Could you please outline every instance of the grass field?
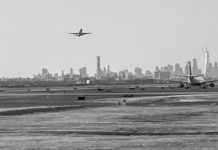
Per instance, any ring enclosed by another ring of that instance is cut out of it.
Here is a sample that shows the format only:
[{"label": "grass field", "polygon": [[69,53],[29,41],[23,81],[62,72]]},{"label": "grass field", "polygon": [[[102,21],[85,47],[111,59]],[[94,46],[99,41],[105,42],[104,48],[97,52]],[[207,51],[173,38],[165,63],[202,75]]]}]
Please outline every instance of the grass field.
[{"label": "grass field", "polygon": [[[77,95],[66,93],[57,94],[53,93],[48,94],[43,92],[36,94],[21,94],[11,91],[7,94],[1,93],[0,98],[0,149],[10,150],[15,149],[82,149],[116,149],[120,150],[131,149],[186,149],[218,149],[218,93],[214,92],[201,92],[197,93],[187,92],[187,94],[170,94],[166,93],[162,95],[155,96],[155,92],[153,95],[126,97],[122,94],[118,97],[116,94],[106,95],[96,94],[92,97],[87,97],[86,101],[77,101]],[[118,106],[117,102],[126,99],[127,102],[125,106]]]}]

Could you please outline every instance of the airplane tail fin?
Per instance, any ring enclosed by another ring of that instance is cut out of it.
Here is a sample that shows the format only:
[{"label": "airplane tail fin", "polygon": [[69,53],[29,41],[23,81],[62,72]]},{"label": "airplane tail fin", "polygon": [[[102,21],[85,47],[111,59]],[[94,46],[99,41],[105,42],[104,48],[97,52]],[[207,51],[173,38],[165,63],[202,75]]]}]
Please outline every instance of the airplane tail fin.
[{"label": "airplane tail fin", "polygon": [[189,61],[189,66],[190,72],[190,76],[192,76],[192,72],[191,65],[191,61]]},{"label": "airplane tail fin", "polygon": [[82,33],[83,29],[81,28],[79,32],[80,33]]}]

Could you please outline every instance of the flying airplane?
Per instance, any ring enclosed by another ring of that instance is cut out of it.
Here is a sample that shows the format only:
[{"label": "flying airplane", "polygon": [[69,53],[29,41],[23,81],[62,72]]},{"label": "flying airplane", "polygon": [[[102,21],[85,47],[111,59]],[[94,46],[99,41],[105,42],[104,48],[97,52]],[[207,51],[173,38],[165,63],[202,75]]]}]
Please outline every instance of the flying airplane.
[{"label": "flying airplane", "polygon": [[189,63],[190,75],[186,76],[181,76],[184,77],[188,80],[186,81],[182,81],[180,82],[180,86],[181,88],[186,87],[184,88],[188,89],[192,86],[199,86],[201,88],[207,88],[208,86],[213,87],[215,86],[214,82],[218,81],[216,80],[205,80],[205,79],[204,75],[192,75],[191,63],[189,60]]},{"label": "flying airplane", "polygon": [[79,32],[75,33],[68,33],[70,34],[74,34],[74,35],[79,37],[87,34],[92,34],[90,33],[84,33],[82,28],[81,30],[80,28]]}]

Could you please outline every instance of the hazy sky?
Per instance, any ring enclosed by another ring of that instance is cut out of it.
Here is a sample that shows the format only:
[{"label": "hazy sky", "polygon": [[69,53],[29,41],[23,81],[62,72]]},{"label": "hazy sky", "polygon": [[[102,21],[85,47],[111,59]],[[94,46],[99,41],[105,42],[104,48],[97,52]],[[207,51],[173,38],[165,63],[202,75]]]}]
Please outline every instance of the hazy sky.
[{"label": "hazy sky", "polygon": [[[16,76],[31,77],[35,73],[39,73],[43,67],[47,68],[51,73],[60,72],[63,68],[66,74],[71,66],[76,74],[79,68],[85,66],[88,68],[89,75],[93,75],[96,71],[96,55],[101,56],[101,66],[107,66],[109,63],[112,71],[118,71],[126,68],[131,71],[136,67],[142,67],[144,71],[148,69],[154,71],[155,66],[179,63],[184,66],[186,61],[196,57],[199,65],[203,69],[205,44],[207,44],[211,60],[213,62],[218,59],[218,0],[0,0],[0,49],[1,55],[0,72],[0,76],[18,77]],[[84,36],[79,38],[66,33],[71,32],[77,32],[81,27],[86,32],[93,32],[93,34]]]}]

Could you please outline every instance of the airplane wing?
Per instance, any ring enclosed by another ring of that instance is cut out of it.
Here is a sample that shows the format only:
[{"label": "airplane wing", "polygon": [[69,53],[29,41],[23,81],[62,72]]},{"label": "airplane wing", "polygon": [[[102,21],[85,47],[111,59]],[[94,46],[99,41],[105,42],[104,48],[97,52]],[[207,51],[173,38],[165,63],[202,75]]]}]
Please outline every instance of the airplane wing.
[{"label": "airplane wing", "polygon": [[70,34],[75,34],[75,35],[79,33],[67,33]]},{"label": "airplane wing", "polygon": [[208,80],[204,82],[201,82],[202,84],[206,83],[217,82],[218,80],[213,79],[215,80]]},{"label": "airplane wing", "polygon": [[191,83],[189,81],[185,80],[179,80],[173,79],[173,81],[180,82],[180,85],[182,83],[183,84],[190,85]]},{"label": "airplane wing", "polygon": [[187,81],[183,81],[183,83],[187,84],[191,84],[191,83]]},{"label": "airplane wing", "polygon": [[82,33],[83,35],[86,34],[93,34],[91,33]]},{"label": "airplane wing", "polygon": [[186,77],[184,78],[190,77],[194,77],[205,76],[203,75],[191,75],[193,76],[188,75],[184,75],[180,77]]}]

